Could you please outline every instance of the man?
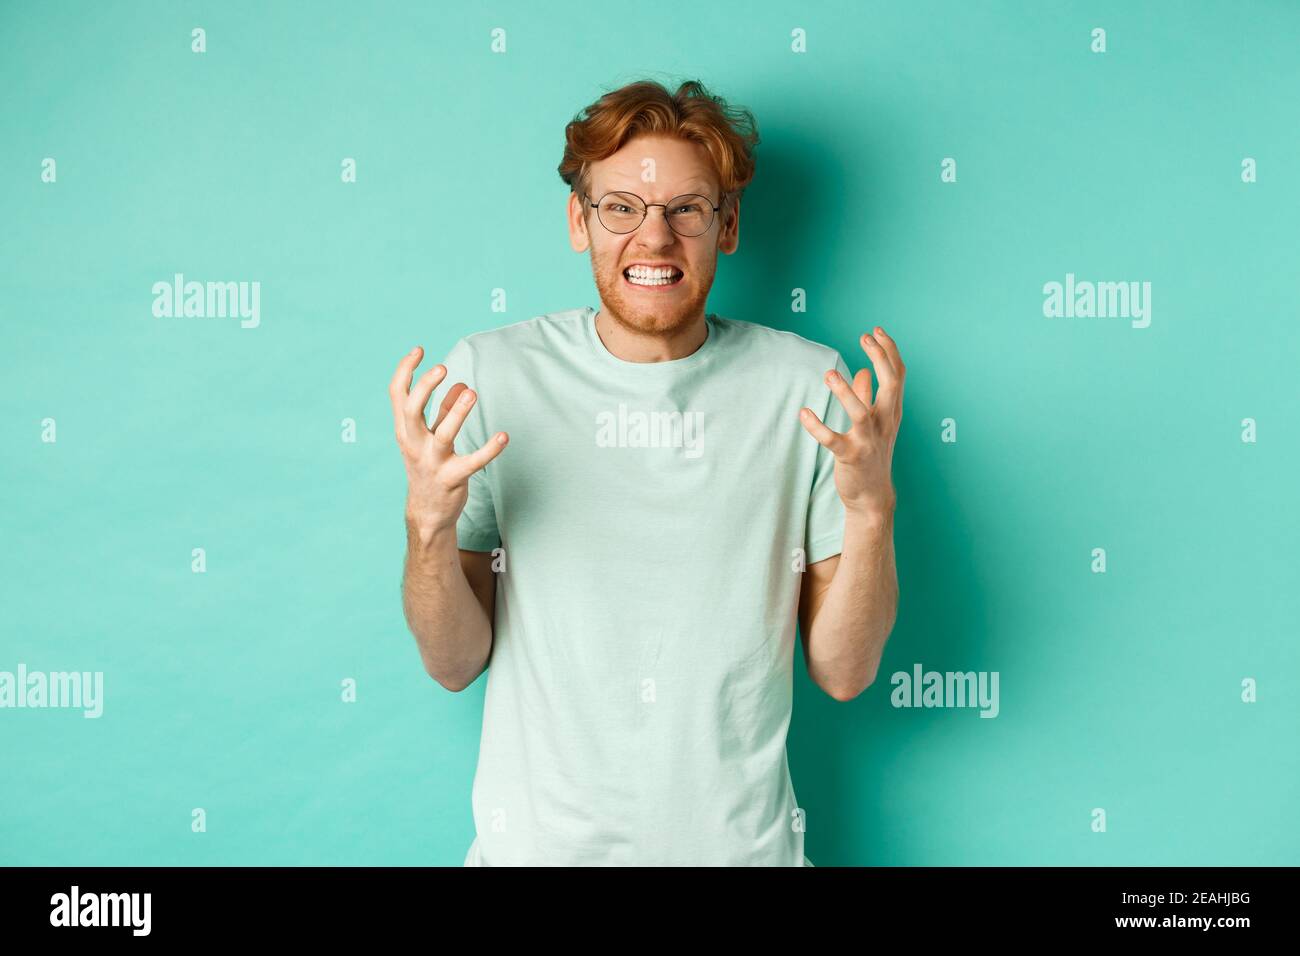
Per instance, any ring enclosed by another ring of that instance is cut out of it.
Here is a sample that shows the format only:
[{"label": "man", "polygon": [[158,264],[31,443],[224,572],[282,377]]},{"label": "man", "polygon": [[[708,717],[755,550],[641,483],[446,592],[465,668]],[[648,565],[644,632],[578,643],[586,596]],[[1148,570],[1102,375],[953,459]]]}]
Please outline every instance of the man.
[{"label": "man", "polygon": [[[896,613],[897,587],[892,538],[895,495],[890,473],[905,371],[896,343],[878,327],[861,342],[880,383],[873,403],[869,368],[851,378],[837,351],[790,333],[704,312],[719,253],[738,247],[740,195],[753,174],[753,122],[690,82],[673,92],[645,81],[609,93],[569,124],[561,177],[569,184],[568,227],[573,250],[589,250],[600,306],[556,312],[460,338],[442,363],[412,381],[423,352],[418,346],[398,364],[390,391],[408,482],[404,610],[427,672],[448,690],[462,690],[488,669],[483,729],[472,800],[476,831],[465,865],[813,865],[804,854],[804,816],[796,801],[786,761],[797,616],[809,676],[834,699],[848,701],[872,683]],[[425,418],[431,396],[438,410],[431,429]]]}]

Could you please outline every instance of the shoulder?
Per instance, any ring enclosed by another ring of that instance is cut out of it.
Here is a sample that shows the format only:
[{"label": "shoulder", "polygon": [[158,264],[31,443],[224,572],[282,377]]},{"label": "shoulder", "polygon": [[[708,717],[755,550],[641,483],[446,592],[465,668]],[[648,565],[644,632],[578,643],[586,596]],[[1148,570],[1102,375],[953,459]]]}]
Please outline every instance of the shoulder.
[{"label": "shoulder", "polygon": [[811,340],[795,332],[716,315],[710,316],[720,331],[722,340],[751,353],[756,360],[778,362],[787,368],[792,367],[801,371],[811,370],[819,376],[831,368],[844,367],[845,363],[837,349],[825,344]]},{"label": "shoulder", "polygon": [[455,348],[468,354],[473,358],[483,358],[498,361],[506,359],[520,360],[539,350],[553,354],[559,347],[576,342],[584,332],[583,320],[587,311],[582,307],[543,314],[495,328],[466,334],[456,343]]}]

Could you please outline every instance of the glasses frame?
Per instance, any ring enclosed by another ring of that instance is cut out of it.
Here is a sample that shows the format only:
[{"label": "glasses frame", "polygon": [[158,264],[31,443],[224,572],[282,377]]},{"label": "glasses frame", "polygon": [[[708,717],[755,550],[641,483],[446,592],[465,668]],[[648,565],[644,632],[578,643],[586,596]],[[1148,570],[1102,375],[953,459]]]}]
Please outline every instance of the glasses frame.
[{"label": "glasses frame", "polygon": [[[721,205],[715,205],[710,198],[701,194],[683,194],[673,197],[667,203],[649,203],[637,194],[627,190],[611,190],[602,195],[598,202],[592,202],[589,194],[583,193],[583,200],[587,205],[596,210],[597,218],[603,228],[615,235],[627,235],[633,233],[643,225],[651,207],[658,206],[664,209],[664,220],[671,231],[684,238],[695,238],[707,233],[717,219],[717,213],[722,209]],[[667,208],[680,199],[687,197],[695,197],[705,200],[712,211],[710,222],[700,233],[688,234],[678,232],[667,216]],[[617,194],[632,196],[639,200],[644,208],[641,219],[636,226],[625,232],[617,232],[609,228],[600,217],[599,210],[600,206],[610,196]]]}]

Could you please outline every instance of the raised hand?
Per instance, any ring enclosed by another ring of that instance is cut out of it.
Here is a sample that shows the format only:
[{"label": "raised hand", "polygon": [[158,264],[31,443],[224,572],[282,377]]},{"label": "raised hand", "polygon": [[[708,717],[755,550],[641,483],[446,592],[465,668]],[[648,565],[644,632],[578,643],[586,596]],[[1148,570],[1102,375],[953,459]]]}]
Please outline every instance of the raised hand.
[{"label": "raised hand", "polygon": [[417,346],[400,361],[390,385],[390,395],[394,411],[397,441],[403,456],[408,478],[407,519],[415,522],[423,532],[433,533],[454,527],[468,499],[468,483],[471,476],[499,454],[509,439],[505,432],[497,432],[479,449],[467,455],[455,455],[454,441],[477,395],[463,383],[457,382],[447,391],[432,428],[426,422],[425,409],[432,393],[447,375],[447,369],[440,364],[425,372],[412,387],[413,374],[423,355],[422,347]]},{"label": "raised hand", "polygon": [[897,499],[891,476],[893,450],[901,420],[903,387],[906,370],[895,341],[877,325],[874,336],[868,332],[859,340],[880,382],[874,403],[871,396],[871,369],[863,367],[855,376],[851,386],[832,368],[825,377],[825,381],[846,411],[852,424],[848,432],[838,433],[828,427],[807,407],[800,409],[800,419],[806,430],[835,456],[835,484],[847,512],[876,515],[893,511]]}]

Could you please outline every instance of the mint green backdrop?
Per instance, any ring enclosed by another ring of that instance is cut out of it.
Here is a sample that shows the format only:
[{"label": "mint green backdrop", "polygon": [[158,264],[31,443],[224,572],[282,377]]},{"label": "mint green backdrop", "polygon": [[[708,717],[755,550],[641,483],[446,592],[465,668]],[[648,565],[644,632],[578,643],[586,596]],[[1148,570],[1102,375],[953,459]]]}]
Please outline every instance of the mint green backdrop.
[{"label": "mint green backdrop", "polygon": [[[103,717],[56,709],[0,710],[0,861],[11,864],[460,864],[472,837],[470,798],[486,676],[456,695],[426,677],[400,608],[405,483],[385,388],[398,358],[417,343],[436,361],[460,335],[596,301],[588,258],[569,249],[558,165],[564,123],[603,91],[636,78],[694,79],[756,112],[763,138],[736,256],[723,258],[709,311],[793,331],[838,348],[855,371],[865,363],[856,335],[878,323],[898,339],[910,372],[895,468],[901,609],[876,684],[847,705],[821,693],[798,662],[790,760],[814,864],[1300,864],[1300,658],[1296,244],[1300,7],[1290,3],[922,3],[388,4],[10,3],[0,6],[0,212],[4,513],[1,669],[103,671]],[[913,668],[1000,673],[1000,714],[892,708],[889,675]],[[180,272],[193,279],[261,282],[261,321],[153,317],[151,286]],[[1152,282],[1151,320],[1043,317],[1043,285],[1070,273],[1087,280]],[[207,30],[207,53],[191,53],[191,28]],[[207,573],[191,572],[191,549],[206,549]],[[340,181],[343,158],[357,159],[357,182]],[[1093,27],[1107,30],[1107,52],[1091,52]],[[790,310],[794,288],[807,289],[808,311]],[[807,53],[791,52],[792,30],[807,31]],[[957,160],[957,182],[940,181],[944,158]],[[207,832],[191,832],[192,809],[206,810]],[[1106,549],[1106,573],[1092,573],[1092,549]],[[506,30],[506,53],[491,52],[492,29]],[[1241,181],[1245,157],[1257,161],[1258,182]],[[57,160],[57,181],[41,182],[44,158]],[[1241,441],[1244,418],[1257,421],[1257,442]],[[1093,808],[1106,809],[1107,832],[1092,831]],[[493,289],[506,290],[508,311],[492,312]]]}]

